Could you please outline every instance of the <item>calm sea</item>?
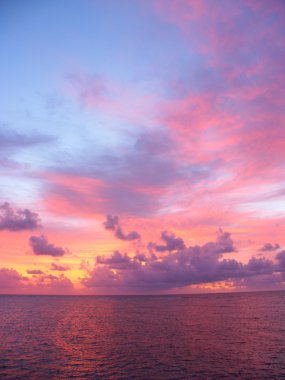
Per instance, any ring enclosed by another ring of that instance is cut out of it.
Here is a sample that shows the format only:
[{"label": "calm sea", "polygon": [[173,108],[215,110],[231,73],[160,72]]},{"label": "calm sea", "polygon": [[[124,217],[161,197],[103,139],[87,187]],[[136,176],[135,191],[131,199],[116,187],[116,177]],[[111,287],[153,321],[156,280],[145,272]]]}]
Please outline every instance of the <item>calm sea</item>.
[{"label": "calm sea", "polygon": [[76,296],[0,296],[0,379],[7,379],[201,379],[285,379],[285,292],[251,293],[178,296],[136,296],[102,297]]}]

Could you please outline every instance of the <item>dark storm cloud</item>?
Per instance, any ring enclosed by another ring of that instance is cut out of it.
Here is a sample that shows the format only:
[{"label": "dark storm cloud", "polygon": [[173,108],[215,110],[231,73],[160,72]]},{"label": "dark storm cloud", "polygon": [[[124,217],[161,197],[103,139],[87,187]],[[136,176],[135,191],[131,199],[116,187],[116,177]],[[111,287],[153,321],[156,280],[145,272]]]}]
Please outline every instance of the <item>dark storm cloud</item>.
[{"label": "dark storm cloud", "polygon": [[35,213],[27,209],[13,209],[8,202],[4,202],[0,207],[0,230],[6,230],[16,232],[16,231],[31,230],[41,227],[40,223],[40,219],[37,213]]},{"label": "dark storm cloud", "polygon": [[32,248],[34,254],[37,255],[49,255],[55,257],[59,257],[64,255],[66,251],[62,248],[54,245],[48,242],[47,238],[43,235],[42,235],[38,237],[36,236],[31,236],[30,239],[30,245]]}]

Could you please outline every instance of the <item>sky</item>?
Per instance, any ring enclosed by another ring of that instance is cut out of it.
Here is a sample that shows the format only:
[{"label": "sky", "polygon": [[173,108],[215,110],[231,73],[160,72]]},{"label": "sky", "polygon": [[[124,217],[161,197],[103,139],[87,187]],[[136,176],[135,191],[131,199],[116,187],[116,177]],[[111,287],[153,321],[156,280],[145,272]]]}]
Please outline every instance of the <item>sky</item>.
[{"label": "sky", "polygon": [[0,294],[147,294],[216,292],[285,289],[285,5],[283,0],[83,0],[39,1],[2,0],[0,6],[0,80],[2,92],[0,109]]}]

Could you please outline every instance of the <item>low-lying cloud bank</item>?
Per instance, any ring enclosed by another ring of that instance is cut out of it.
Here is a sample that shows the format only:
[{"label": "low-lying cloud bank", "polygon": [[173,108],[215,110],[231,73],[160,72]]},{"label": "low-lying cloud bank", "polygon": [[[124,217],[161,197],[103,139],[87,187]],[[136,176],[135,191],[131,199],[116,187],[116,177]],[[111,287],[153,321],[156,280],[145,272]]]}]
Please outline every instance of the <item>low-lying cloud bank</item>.
[{"label": "low-lying cloud bank", "polygon": [[[225,254],[236,251],[230,233],[219,230],[216,241],[200,245],[186,247],[183,239],[165,231],[161,233],[161,238],[164,244],[160,245],[153,243],[149,243],[147,253],[142,253],[131,256],[129,254],[116,251],[109,257],[97,256],[94,268],[88,270],[87,276],[82,280],[82,284],[88,288],[97,288],[109,291],[132,291],[136,292],[151,291],[168,291],[175,288],[180,288],[191,285],[199,285],[224,281],[236,282],[239,286],[254,283],[261,283],[264,278],[265,284],[271,282],[278,283],[281,288],[285,277],[285,251],[278,252],[273,261],[263,257],[252,257],[246,264],[231,258],[226,258]],[[262,280],[256,282],[247,279],[258,278]],[[165,254],[158,256],[154,251]]]},{"label": "low-lying cloud bank", "polygon": [[[168,231],[161,231],[161,244],[151,242],[147,244],[145,250],[141,250],[133,254],[125,253],[116,250],[109,256],[96,255],[94,267],[88,263],[80,268],[86,273],[80,279],[82,293],[127,293],[170,292],[188,286],[201,288],[206,284],[222,283],[221,290],[225,283],[231,284],[231,289],[281,289],[285,287],[285,251],[277,244],[267,244],[245,263],[239,261],[232,256],[237,251],[230,233],[219,230],[215,241],[211,241],[201,245],[187,246],[183,239]],[[54,276],[54,272],[64,272],[70,269],[67,265],[53,262],[46,273],[39,268],[27,269],[27,277],[13,269],[5,268],[0,268],[0,293],[22,293],[55,294],[79,292],[69,278],[62,273]],[[64,256],[65,249],[50,244],[44,236],[37,237],[33,236],[29,241],[36,255],[48,255],[56,257]],[[109,216],[104,224],[105,228],[116,232],[118,225],[122,231],[118,218]],[[266,256],[260,256],[262,250]],[[269,251],[270,258],[266,257]],[[227,257],[229,253],[232,257]]]},{"label": "low-lying cloud bank", "polygon": [[61,274],[60,276],[56,276],[42,272],[41,270],[27,270],[28,275],[29,273],[33,277],[28,277],[24,276],[19,273],[14,269],[6,268],[0,268],[0,294],[16,294],[14,293],[22,294],[63,294],[72,293],[73,289],[73,285],[70,279]]}]

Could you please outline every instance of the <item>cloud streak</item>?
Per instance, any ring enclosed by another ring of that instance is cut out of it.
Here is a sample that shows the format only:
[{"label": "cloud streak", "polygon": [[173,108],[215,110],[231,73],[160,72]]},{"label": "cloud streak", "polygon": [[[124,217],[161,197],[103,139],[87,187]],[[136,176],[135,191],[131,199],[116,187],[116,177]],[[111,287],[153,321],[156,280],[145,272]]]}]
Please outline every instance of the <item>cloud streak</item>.
[{"label": "cloud streak", "polygon": [[55,263],[51,263],[51,270],[58,271],[65,271],[69,270],[69,267],[68,266],[60,265]]}]

